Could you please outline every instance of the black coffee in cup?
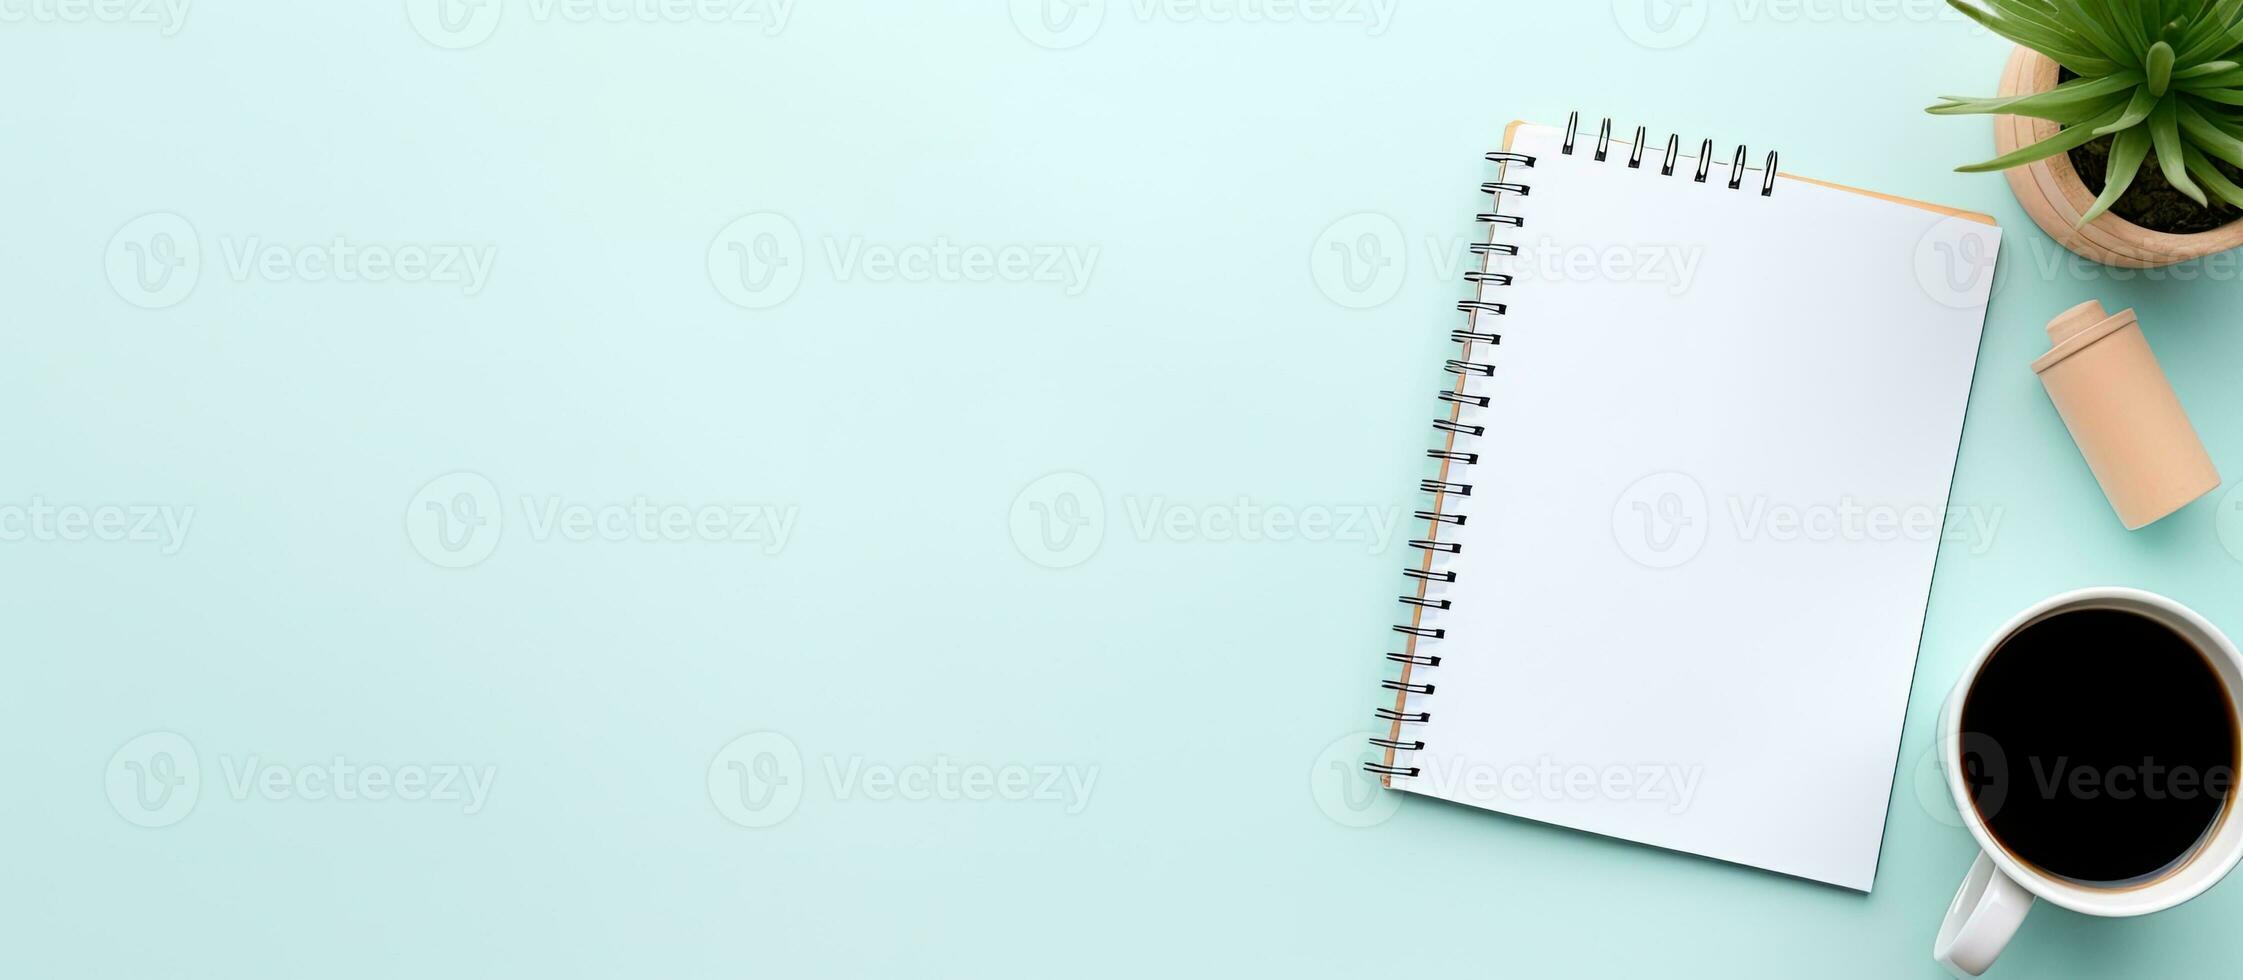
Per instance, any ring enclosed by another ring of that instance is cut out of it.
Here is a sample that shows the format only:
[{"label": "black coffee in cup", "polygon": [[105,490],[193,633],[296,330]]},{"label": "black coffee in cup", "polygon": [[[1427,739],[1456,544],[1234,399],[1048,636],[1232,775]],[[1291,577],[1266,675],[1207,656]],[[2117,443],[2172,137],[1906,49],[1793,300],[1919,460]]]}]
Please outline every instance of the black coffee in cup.
[{"label": "black coffee in cup", "polygon": [[1960,718],[1962,775],[1976,809],[1995,839],[2017,859],[2049,874],[2085,884],[2115,886],[2150,880],[2185,863],[2221,820],[2235,777],[2239,746],[2235,714],[2212,660],[2181,634],[2149,616],[2115,609],[2087,608],[2057,613],[2024,626],[1994,651],[1965,697]]}]

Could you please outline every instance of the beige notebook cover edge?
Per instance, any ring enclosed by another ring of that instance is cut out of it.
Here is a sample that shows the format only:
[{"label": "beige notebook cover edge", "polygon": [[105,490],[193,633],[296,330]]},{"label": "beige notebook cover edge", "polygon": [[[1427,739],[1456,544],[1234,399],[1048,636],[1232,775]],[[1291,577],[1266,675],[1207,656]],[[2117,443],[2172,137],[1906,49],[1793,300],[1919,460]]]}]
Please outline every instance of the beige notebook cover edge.
[{"label": "beige notebook cover edge", "polygon": [[[1828,181],[1778,171],[1778,178],[1793,180],[1869,197],[1997,227],[1999,223],[1989,215]],[[1512,145],[1516,131],[1520,126],[1530,124],[1528,120],[1518,119],[1510,122],[1505,128],[1503,146],[1507,151]]]}]

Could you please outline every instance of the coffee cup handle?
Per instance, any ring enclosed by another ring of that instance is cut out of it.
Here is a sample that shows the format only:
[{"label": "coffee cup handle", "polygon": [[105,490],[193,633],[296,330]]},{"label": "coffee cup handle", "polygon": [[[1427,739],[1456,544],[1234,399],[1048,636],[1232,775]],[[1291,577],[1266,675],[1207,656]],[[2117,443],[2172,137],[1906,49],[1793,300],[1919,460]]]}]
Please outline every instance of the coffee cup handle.
[{"label": "coffee cup handle", "polygon": [[2000,870],[1988,854],[1980,851],[1948,909],[1934,944],[1934,959],[1958,976],[1977,977],[1989,968],[2020,927],[2034,900],[2034,895]]}]

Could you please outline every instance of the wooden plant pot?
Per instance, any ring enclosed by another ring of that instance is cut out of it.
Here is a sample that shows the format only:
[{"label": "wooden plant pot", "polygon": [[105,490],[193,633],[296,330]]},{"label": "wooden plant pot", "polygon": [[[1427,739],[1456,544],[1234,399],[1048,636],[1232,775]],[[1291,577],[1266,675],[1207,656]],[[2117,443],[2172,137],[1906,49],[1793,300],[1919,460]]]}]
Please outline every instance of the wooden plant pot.
[{"label": "wooden plant pot", "polygon": [[[2065,153],[2004,172],[2019,203],[2040,228],[2065,247],[2082,256],[2107,265],[2140,268],[2164,266],[2243,245],[2243,220],[2197,234],[2174,234],[2150,230],[2107,212],[2084,226],[2075,227],[2078,218],[2092,205],[2096,195],[2088,190]],[[2039,52],[2018,46],[2006,64],[1999,95],[2012,96],[2049,90],[2057,85],[2059,65]],[[1994,116],[1997,152],[2003,154],[2057,134],[2060,128],[2054,121],[2009,115]]]}]

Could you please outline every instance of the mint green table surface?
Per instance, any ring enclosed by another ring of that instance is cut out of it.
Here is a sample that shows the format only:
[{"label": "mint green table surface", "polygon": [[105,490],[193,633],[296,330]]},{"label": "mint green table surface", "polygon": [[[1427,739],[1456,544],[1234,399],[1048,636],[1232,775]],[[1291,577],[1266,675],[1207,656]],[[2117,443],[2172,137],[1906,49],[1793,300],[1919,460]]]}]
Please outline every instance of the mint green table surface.
[{"label": "mint green table surface", "polygon": [[[7,608],[0,973],[21,977],[1067,975],[1937,976],[1927,948],[1973,847],[1924,770],[1933,714],[1963,659],[2011,612],[2054,591],[2107,582],[2163,591],[2243,630],[2243,515],[2213,496],[2142,532],[2121,531],[2028,369],[2047,316],[2088,297],[2135,308],[2217,461],[2243,474],[2243,326],[2235,261],[2144,276],[2074,263],[2026,220],[1999,177],[1950,172],[1990,147],[1988,122],[1923,115],[1935,94],[1989,92],[2006,46],[1927,2],[1274,3],[1270,0],[756,4],[620,6],[392,3],[191,5],[183,21],[117,22],[120,7],[5,6],[0,385],[0,572]],[[1487,151],[1513,117],[1560,121],[1568,110],[1781,153],[1785,170],[1993,213],[2009,231],[1953,494],[1999,525],[1941,550],[1875,892],[1867,896],[1340,783],[1376,702],[1413,487]],[[2131,922],[2036,910],[1995,977],[2233,976],[2243,968],[2243,886],[2231,881],[2181,909]]]}]

